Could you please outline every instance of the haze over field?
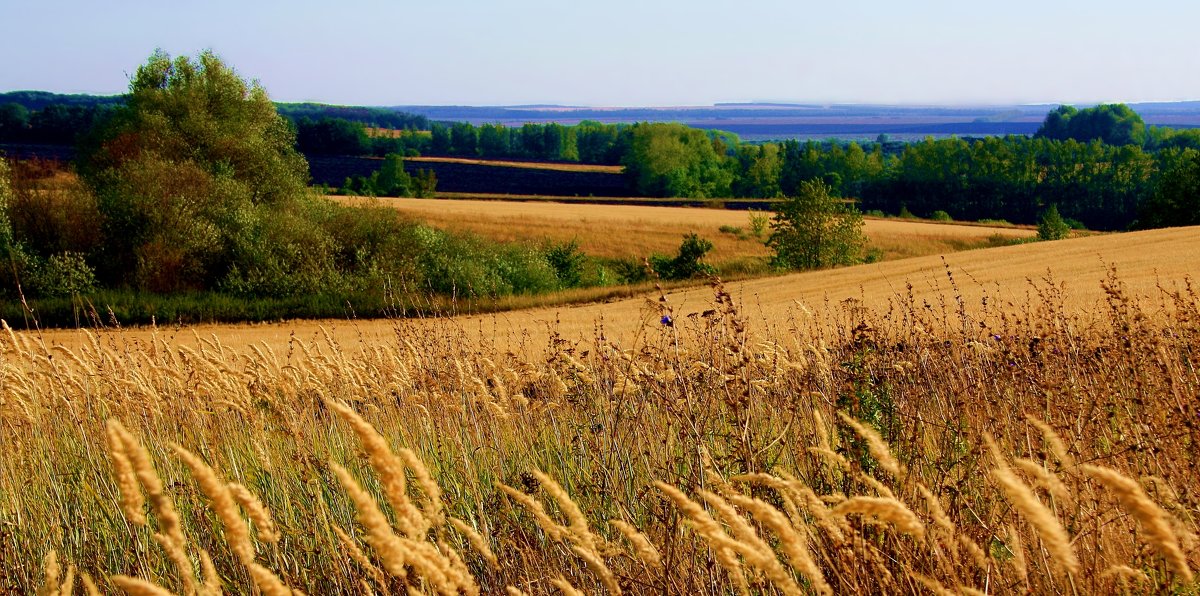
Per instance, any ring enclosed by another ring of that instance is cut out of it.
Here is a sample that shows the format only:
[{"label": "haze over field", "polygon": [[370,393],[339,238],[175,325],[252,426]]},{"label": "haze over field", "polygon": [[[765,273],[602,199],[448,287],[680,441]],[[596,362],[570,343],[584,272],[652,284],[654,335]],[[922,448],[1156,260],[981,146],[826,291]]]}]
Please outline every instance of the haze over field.
[{"label": "haze over field", "polygon": [[775,0],[734,5],[714,0],[643,2],[569,3],[534,0],[495,3],[473,0],[415,3],[353,1],[336,5],[315,1],[248,3],[224,0],[170,7],[139,1],[101,3],[71,0],[56,4],[52,19],[39,3],[10,3],[0,24],[0,52],[11,58],[0,73],[0,89],[42,89],[61,92],[120,93],[127,87],[126,73],[157,45],[175,54],[191,54],[208,47],[262,82],[276,100],[378,105],[444,104],[704,105],[725,101],[806,101],[813,102],[979,104],[1181,100],[1200,98],[1193,26],[1200,20],[1200,5],[1172,0],[1150,0],[1133,5],[1108,0],[1049,3],[1021,0],[1000,4],[927,0],[917,2],[803,3]]}]

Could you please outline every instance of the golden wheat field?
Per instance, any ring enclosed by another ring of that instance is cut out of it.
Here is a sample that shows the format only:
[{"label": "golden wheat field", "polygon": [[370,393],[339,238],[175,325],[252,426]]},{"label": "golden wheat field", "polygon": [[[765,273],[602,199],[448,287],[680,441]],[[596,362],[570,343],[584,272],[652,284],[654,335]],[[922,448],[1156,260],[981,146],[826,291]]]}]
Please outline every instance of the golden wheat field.
[{"label": "golden wheat field", "polygon": [[0,333],[0,431],[6,439],[0,474],[0,592],[135,594],[294,593],[524,594],[1195,593],[1200,554],[1200,482],[1195,455],[1200,437],[1200,297],[1187,277],[1200,250],[1200,231],[1194,228],[1073,239],[724,284],[599,305],[481,317],[219,328]]},{"label": "golden wheat field", "polygon": [[[651,254],[674,254],[685,234],[695,233],[715,244],[706,260],[715,264],[727,264],[735,261],[769,256],[771,250],[762,243],[770,229],[759,238],[750,233],[750,213],[746,211],[702,208],[564,203],[537,201],[443,200],[382,198],[378,204],[391,206],[406,215],[439,228],[471,232],[499,241],[576,241],[585,254],[605,258],[643,258]],[[1033,236],[1035,231],[1020,228],[946,224],[902,220],[866,219],[865,231],[871,246],[879,250],[884,260],[945,253],[986,246],[1009,239]],[[722,226],[741,229],[742,235],[721,231]]]}]

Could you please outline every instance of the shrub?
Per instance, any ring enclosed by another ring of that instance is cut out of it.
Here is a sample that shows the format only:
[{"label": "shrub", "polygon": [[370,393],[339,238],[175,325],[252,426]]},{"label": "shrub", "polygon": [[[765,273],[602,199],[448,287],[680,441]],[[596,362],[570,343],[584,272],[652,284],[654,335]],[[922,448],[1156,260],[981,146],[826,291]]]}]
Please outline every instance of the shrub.
[{"label": "shrub", "polygon": [[769,226],[770,218],[763,213],[751,210],[749,216],[749,226],[751,234],[756,238],[762,238]]},{"label": "shrub", "polygon": [[713,247],[711,242],[701,238],[694,232],[685,236],[681,244],[678,254],[673,258],[657,255],[651,257],[650,262],[653,269],[662,279],[677,280],[687,279],[715,272],[713,266],[699,262]]},{"label": "shrub", "polygon": [[80,253],[65,252],[52,255],[44,261],[35,261],[29,274],[29,286],[32,294],[43,297],[57,297],[72,296],[90,292],[95,289],[96,280],[94,272]]},{"label": "shrub", "polygon": [[1053,204],[1043,212],[1038,224],[1038,238],[1041,240],[1056,240],[1066,238],[1069,234],[1071,229],[1058,212],[1057,206]]},{"label": "shrub", "polygon": [[781,204],[771,225],[772,231],[767,243],[775,252],[773,265],[785,269],[808,269],[856,263],[860,261],[865,242],[862,216],[855,207],[832,195],[830,187],[818,180],[802,182],[797,196],[788,198]]},{"label": "shrub", "polygon": [[568,242],[549,244],[544,250],[546,260],[554,270],[561,288],[573,288],[581,285],[586,257],[579,249],[577,241],[573,240]]},{"label": "shrub", "polygon": [[930,215],[930,219],[934,221],[945,221],[943,222],[953,221],[953,219],[946,211],[942,210],[937,210]]}]

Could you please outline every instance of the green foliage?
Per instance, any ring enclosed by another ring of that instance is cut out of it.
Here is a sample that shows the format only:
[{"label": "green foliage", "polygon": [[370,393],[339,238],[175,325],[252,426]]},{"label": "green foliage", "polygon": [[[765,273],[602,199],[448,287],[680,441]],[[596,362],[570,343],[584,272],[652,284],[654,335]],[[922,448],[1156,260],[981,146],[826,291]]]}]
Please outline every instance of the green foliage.
[{"label": "green foliage", "polygon": [[306,117],[296,121],[297,148],[302,152],[309,155],[364,155],[371,152],[371,142],[362,123],[339,118],[323,118],[315,121]]},{"label": "green foliage", "polygon": [[725,224],[718,227],[719,232],[732,235],[740,240],[744,240],[748,238],[746,231],[742,227]]},{"label": "green foliage", "polygon": [[1069,225],[1063,220],[1058,211],[1057,206],[1052,204],[1043,213],[1040,219],[1037,227],[1038,231],[1038,238],[1041,240],[1057,240],[1067,238],[1071,229]]},{"label": "green foliage", "polygon": [[756,238],[762,238],[769,226],[770,219],[765,213],[752,210],[749,213],[749,224],[750,233]]},{"label": "green foliage", "polygon": [[930,219],[934,221],[941,221],[946,222],[953,221],[953,218],[946,211],[942,210],[936,210],[930,215]]},{"label": "green foliage", "polygon": [[710,241],[700,238],[695,232],[685,236],[675,257],[667,257],[660,255],[654,255],[649,260],[651,267],[660,278],[668,280],[682,280],[715,273],[715,269],[710,265],[700,262],[708,252],[712,250],[713,245]]},{"label": "green foliage", "polygon": [[726,165],[726,157],[715,149],[713,140],[703,131],[679,124],[643,123],[631,127],[630,147],[624,158],[625,171],[636,191],[645,196],[707,198],[730,196],[733,175]]},{"label": "green foliage", "polygon": [[[276,272],[303,271],[328,256],[315,253],[331,244],[300,216],[312,210],[317,199],[309,193],[306,161],[294,150],[294,135],[260,86],[247,83],[209,51],[193,59],[157,52],[136,71],[127,101],[83,149],[81,171],[94,189],[105,224],[105,250],[98,273],[104,283],[164,292],[208,288],[227,282],[243,287],[248,280],[270,280]],[[255,240],[283,241],[281,248],[263,248]]]},{"label": "green foliage", "polygon": [[1153,191],[1139,209],[1139,218],[1135,226],[1142,229],[1179,226],[1200,225],[1200,151],[1189,149],[1182,150],[1168,150],[1163,153],[1163,166],[1156,180]]},{"label": "green foliage", "polygon": [[403,156],[394,153],[386,156],[375,180],[374,189],[378,196],[401,197],[412,196],[414,186],[411,178],[405,170]]},{"label": "green foliage", "polygon": [[852,204],[848,204],[833,195],[829,186],[818,179],[802,183],[796,196],[787,198],[778,208],[771,225],[772,231],[767,243],[775,252],[772,262],[775,267],[786,269],[812,269],[831,266],[854,264],[861,261],[865,241],[862,216]]},{"label": "green foliage", "polygon": [[1125,104],[1103,104],[1090,108],[1078,110],[1071,106],[1061,106],[1048,114],[1035,136],[1058,140],[1072,139],[1081,142],[1088,142],[1098,140],[1111,145],[1143,145],[1147,139],[1145,124],[1139,115]]},{"label": "green foliage", "polygon": [[551,243],[544,249],[546,260],[554,270],[562,288],[573,288],[581,286],[586,257],[579,249],[578,243],[573,240],[569,242]]},{"label": "green foliage", "polygon": [[44,297],[58,297],[85,294],[95,289],[96,281],[94,273],[81,253],[64,252],[52,255],[44,261],[35,261],[29,272],[28,281],[31,294]]}]

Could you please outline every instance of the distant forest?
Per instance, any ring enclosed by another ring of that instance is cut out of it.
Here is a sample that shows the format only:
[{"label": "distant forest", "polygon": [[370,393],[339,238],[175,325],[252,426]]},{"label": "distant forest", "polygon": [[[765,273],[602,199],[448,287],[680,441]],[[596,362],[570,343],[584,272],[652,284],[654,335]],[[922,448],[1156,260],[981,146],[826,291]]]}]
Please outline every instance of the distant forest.
[{"label": "distant forest", "polygon": [[[1125,105],[1102,105],[1080,110],[1066,105],[1050,111],[1033,136],[928,139],[904,143],[881,135],[873,142],[816,141],[744,142],[735,134],[668,123],[611,124],[588,120],[569,126],[551,122],[506,126],[501,124],[431,121],[428,117],[387,108],[329,106],[318,104],[276,104],[278,111],[292,123],[299,152],[312,156],[449,156],[538,160],[623,165],[629,194],[651,197],[725,198],[771,198],[792,195],[805,180],[820,179],[841,195],[855,199],[862,211],[929,216],[939,211],[962,220],[991,219],[1033,224],[1043,210],[1054,204],[1063,216],[1091,229],[1112,230],[1132,227],[1199,223],[1188,194],[1200,174],[1200,129],[1148,126],[1137,112]],[[18,92],[0,95],[0,143],[73,144],[125,98]],[[1155,105],[1156,113],[1170,114],[1173,104]]]}]

